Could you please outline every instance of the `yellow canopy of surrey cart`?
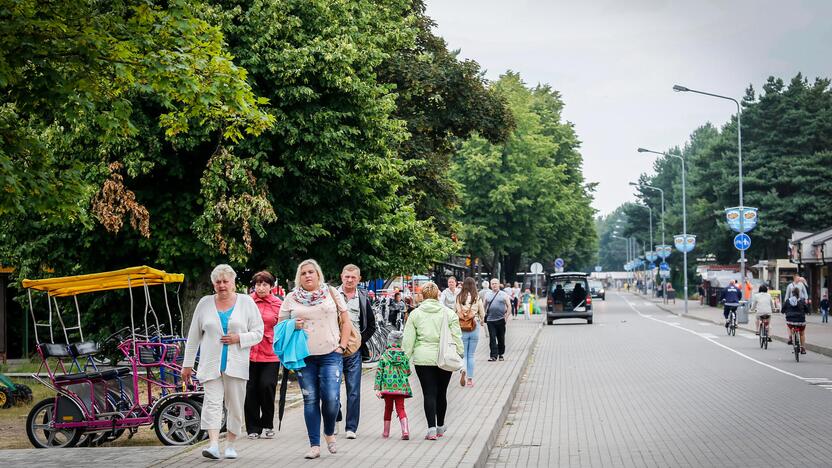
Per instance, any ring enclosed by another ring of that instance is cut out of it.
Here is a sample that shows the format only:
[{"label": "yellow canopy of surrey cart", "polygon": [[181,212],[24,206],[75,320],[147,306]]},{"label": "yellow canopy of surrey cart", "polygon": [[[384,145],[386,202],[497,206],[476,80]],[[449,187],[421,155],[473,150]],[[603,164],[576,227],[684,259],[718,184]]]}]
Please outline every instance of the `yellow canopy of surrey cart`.
[{"label": "yellow canopy of surrey cart", "polygon": [[131,287],[141,287],[145,285],[154,285],[183,282],[184,274],[169,273],[146,266],[139,266],[113,271],[82,275],[34,280],[24,279],[22,283],[23,287],[46,292],[52,297],[64,297],[93,292],[120,289],[125,289]]}]

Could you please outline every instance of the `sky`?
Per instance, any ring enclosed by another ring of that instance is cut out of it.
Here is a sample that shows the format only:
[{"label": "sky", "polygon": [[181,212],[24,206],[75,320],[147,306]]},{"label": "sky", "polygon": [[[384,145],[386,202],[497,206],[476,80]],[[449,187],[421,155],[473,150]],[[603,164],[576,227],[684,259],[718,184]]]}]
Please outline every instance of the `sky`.
[{"label": "sky", "polygon": [[438,23],[436,33],[446,40],[450,49],[460,49],[462,57],[477,60],[490,80],[495,80],[507,70],[519,72],[529,86],[546,82],[561,93],[565,104],[564,117],[574,124],[582,145],[585,179],[599,183],[593,206],[604,215],[626,201],[634,200],[632,182],[642,173],[653,174],[653,158],[635,151],[639,146],[660,151],[684,145],[693,130],[707,121],[722,127],[737,110],[734,102],[671,90],[674,84],[740,99],[751,84],[758,92],[770,75],[788,80],[801,71],[807,78],[832,77],[832,0],[626,0],[549,0],[427,0],[427,14]]}]

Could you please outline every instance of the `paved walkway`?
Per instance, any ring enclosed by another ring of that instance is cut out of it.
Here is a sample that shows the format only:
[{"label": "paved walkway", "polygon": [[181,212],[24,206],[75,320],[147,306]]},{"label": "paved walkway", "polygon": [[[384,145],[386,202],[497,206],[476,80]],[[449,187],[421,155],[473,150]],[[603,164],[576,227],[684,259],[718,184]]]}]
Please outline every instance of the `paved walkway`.
[{"label": "paved walkway", "polygon": [[[426,429],[420,386],[414,373],[411,379],[415,397],[406,400],[406,408],[411,424],[411,441],[399,440],[400,430],[395,419],[389,440],[381,438],[383,404],[374,394],[372,387],[375,372],[366,372],[362,380],[362,396],[361,421],[356,441],[338,437],[338,454],[330,455],[323,446],[321,459],[313,462],[317,466],[344,466],[379,467],[402,466],[414,467],[461,466],[479,466],[483,465],[507,412],[534,343],[538,335],[542,321],[538,316],[533,320],[513,320],[508,323],[506,362],[488,362],[488,340],[482,334],[477,351],[477,363],[474,388],[461,388],[458,383],[458,374],[454,374],[448,394],[449,406],[447,417],[449,428],[446,436],[436,441],[423,440]],[[291,466],[308,462],[302,458],[309,447],[301,407],[289,409],[284,417],[282,430],[274,440],[241,440],[236,444],[240,458],[233,463],[246,465]],[[161,463],[167,467],[190,467],[216,463],[201,457],[202,444],[185,450]]]},{"label": "paved walkway", "polygon": [[[832,322],[822,324],[820,314],[811,314],[807,316],[806,349],[832,357]],[[701,306],[698,301],[690,300],[688,304],[688,316],[695,319],[712,322],[717,324],[724,325],[725,321],[722,307]],[[663,304],[661,298],[654,298],[644,294],[630,293],[630,297],[635,296],[654,303],[664,310],[679,315],[684,315],[684,300],[678,299],[673,303]],[[770,328],[771,337],[782,342],[788,342],[788,333],[783,314],[775,313],[772,317]],[[749,322],[745,324],[738,324],[739,328],[755,333],[755,314],[748,314]]]}]

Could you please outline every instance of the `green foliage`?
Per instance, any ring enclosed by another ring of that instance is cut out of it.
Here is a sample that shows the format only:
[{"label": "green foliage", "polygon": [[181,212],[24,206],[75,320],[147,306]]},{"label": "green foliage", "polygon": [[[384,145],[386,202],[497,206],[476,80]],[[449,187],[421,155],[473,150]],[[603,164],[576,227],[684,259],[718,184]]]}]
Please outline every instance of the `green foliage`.
[{"label": "green foliage", "polygon": [[227,138],[237,141],[245,134],[258,134],[273,124],[273,117],[257,109],[265,101],[254,97],[244,70],[236,66],[224,48],[221,30],[194,16],[195,1],[175,0],[162,4],[139,0],[95,1],[91,0],[71,1],[1,0],[0,5],[0,163],[0,179],[4,183],[0,203],[0,216],[34,210],[48,216],[80,215],[105,173],[108,159],[118,160],[139,130],[134,119],[136,96],[153,97],[161,107],[156,119],[169,139],[189,131],[193,126],[219,130]]},{"label": "green foliage", "polygon": [[448,171],[457,140],[467,138],[476,133],[494,144],[507,140],[513,126],[512,116],[505,102],[494,89],[488,87],[478,64],[472,60],[460,60],[458,51],[449,51],[444,40],[433,33],[435,24],[426,14],[423,0],[413,0],[409,15],[415,26],[416,37],[413,43],[389,56],[379,67],[379,78],[382,82],[395,84],[396,108],[395,117],[406,122],[409,138],[401,142],[397,153],[407,164],[405,170],[406,179],[400,190],[412,198],[419,219],[433,219],[438,232],[449,235],[455,231],[454,221],[459,212],[458,193]]},{"label": "green foliage", "polygon": [[493,144],[481,137],[474,137],[463,143],[452,167],[452,174],[462,190],[464,231],[462,236],[470,253],[483,259],[487,268],[494,268],[499,260],[505,267],[505,277],[511,279],[525,261],[542,261],[549,264],[559,255],[572,267],[591,262],[595,249],[595,233],[590,205],[592,187],[584,186],[580,168],[580,156],[577,150],[578,142],[571,124],[561,122],[560,115],[562,104],[558,94],[544,85],[529,90],[516,73],[508,72],[494,84],[494,89],[506,99],[513,114],[516,127],[505,144]]}]

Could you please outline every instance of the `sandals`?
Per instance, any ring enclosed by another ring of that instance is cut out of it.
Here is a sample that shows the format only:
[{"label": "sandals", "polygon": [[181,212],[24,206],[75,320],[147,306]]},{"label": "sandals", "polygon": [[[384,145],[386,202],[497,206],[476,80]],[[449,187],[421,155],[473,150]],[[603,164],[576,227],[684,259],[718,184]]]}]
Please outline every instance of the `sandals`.
[{"label": "sandals", "polygon": [[333,435],[333,439],[330,443],[330,441],[326,441],[327,448],[330,453],[333,454],[337,453],[337,449],[336,440],[334,436]]},{"label": "sandals", "polygon": [[315,459],[320,458],[320,447],[318,446],[312,446],[306,454],[305,454],[304,458],[307,459]]}]

